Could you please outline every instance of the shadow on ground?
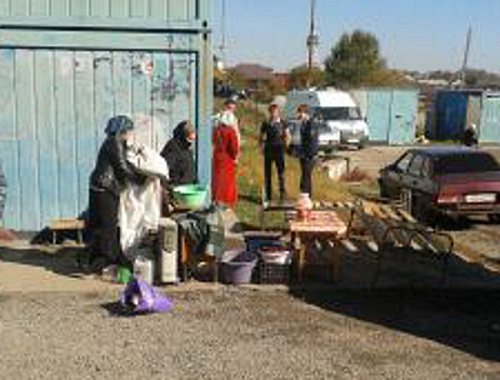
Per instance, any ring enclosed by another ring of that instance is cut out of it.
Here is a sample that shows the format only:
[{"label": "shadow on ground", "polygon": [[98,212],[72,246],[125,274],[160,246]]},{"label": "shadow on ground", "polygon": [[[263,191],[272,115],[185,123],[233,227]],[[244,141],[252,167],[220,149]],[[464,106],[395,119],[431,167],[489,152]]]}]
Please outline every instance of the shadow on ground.
[{"label": "shadow on ground", "polygon": [[444,290],[440,289],[414,290],[410,289],[342,291],[319,291],[312,289],[302,288],[290,291],[292,295],[306,302],[330,311],[412,335],[431,340],[436,342],[487,360],[500,361],[500,295],[498,291],[478,290]]},{"label": "shadow on ground", "polygon": [[77,261],[78,257],[83,257],[86,253],[84,247],[63,247],[54,252],[48,248],[42,248],[35,246],[29,247],[10,248],[8,247],[0,247],[0,261],[30,266],[39,267],[57,274],[74,278],[83,278],[84,274],[78,265]]}]

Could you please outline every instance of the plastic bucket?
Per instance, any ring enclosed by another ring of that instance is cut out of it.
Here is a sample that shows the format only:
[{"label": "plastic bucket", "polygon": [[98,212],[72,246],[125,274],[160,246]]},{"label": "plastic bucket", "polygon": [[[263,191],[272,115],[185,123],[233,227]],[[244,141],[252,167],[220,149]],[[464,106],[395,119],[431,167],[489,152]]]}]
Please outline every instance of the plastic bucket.
[{"label": "plastic bucket", "polygon": [[203,207],[205,204],[207,196],[207,190],[204,186],[198,185],[181,185],[183,186],[178,186],[173,189],[174,195],[175,198],[180,205],[188,208],[195,209]]},{"label": "plastic bucket", "polygon": [[250,252],[242,252],[228,261],[224,261],[221,263],[222,269],[222,277],[225,283],[234,284],[243,284],[250,283],[252,278],[252,274],[257,262],[257,256]]}]

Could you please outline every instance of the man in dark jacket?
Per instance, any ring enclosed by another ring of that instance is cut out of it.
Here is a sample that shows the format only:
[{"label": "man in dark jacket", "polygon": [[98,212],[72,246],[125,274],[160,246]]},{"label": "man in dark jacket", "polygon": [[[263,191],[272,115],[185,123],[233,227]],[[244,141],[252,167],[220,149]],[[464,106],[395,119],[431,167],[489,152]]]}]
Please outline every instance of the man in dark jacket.
[{"label": "man in dark jacket", "polygon": [[108,265],[114,264],[127,265],[127,261],[121,249],[119,236],[118,213],[120,194],[129,183],[144,183],[144,177],[136,172],[126,159],[126,143],[130,136],[130,132],[133,128],[133,123],[127,116],[117,116],[110,119],[105,130],[107,136],[99,151],[96,166],[90,177],[89,206],[89,221],[88,226],[91,237],[91,245],[90,260],[94,270],[99,271]]},{"label": "man in dark jacket", "polygon": [[306,105],[300,105],[297,110],[297,117],[300,123],[300,156],[301,174],[300,189],[302,193],[308,193],[312,198],[312,175],[317,154],[319,149],[318,136],[318,129],[316,123],[311,118],[309,114],[309,107]]},{"label": "man in dark jacket", "polygon": [[264,166],[265,188],[266,200],[272,200],[272,169],[273,163],[276,167],[278,176],[280,196],[280,200],[286,199],[285,178],[284,174],[285,170],[285,152],[290,140],[288,125],[281,119],[279,107],[275,104],[269,105],[269,119],[262,123],[260,134],[260,145],[264,155]]},{"label": "man in dark jacket", "polygon": [[171,184],[175,186],[194,183],[196,180],[196,172],[194,159],[192,149],[192,145],[196,138],[195,130],[189,121],[181,121],[174,130],[172,139],[167,142],[160,154],[166,160],[169,170],[169,176]]}]

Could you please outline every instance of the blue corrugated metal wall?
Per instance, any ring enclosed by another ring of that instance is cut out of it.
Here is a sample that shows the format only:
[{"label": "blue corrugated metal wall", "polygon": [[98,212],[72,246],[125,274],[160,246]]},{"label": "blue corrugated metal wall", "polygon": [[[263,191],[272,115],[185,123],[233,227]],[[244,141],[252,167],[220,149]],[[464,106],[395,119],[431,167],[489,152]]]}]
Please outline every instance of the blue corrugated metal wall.
[{"label": "blue corrugated metal wall", "polygon": [[467,102],[468,97],[467,93],[459,91],[442,91],[437,94],[435,100],[435,138],[439,140],[454,140],[461,139],[464,131],[467,117]]},{"label": "blue corrugated metal wall", "polygon": [[211,43],[207,28],[210,13],[208,0],[151,0],[147,1],[83,0],[0,0],[0,136],[0,155],[8,181],[8,197],[5,219],[6,226],[18,230],[37,230],[53,219],[76,216],[87,207],[88,177],[93,167],[98,149],[104,137],[103,130],[107,120],[115,114],[128,114],[134,118],[149,142],[158,149],[165,143],[177,122],[189,118],[197,124],[199,137],[197,153],[200,182],[210,183],[211,157],[211,78],[212,72]]},{"label": "blue corrugated metal wall", "polygon": [[377,142],[388,143],[392,145],[398,145],[411,143],[414,139],[417,120],[418,104],[418,92],[414,90],[380,89],[368,89],[368,100],[366,116],[370,134],[370,141]]}]

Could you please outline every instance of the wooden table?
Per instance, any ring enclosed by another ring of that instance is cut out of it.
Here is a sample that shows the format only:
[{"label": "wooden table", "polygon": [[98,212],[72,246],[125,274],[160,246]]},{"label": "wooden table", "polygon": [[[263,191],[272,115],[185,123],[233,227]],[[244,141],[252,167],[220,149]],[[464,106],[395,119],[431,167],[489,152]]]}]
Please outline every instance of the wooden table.
[{"label": "wooden table", "polygon": [[[340,239],[344,237],[347,231],[347,226],[339,217],[335,211],[313,211],[310,218],[306,221],[302,221],[294,220],[290,221],[290,230],[292,238],[292,246],[296,249],[297,269],[299,283],[303,281],[303,273],[306,261],[306,257],[309,251],[310,246],[317,240],[329,241],[335,247]],[[340,254],[338,250],[334,250],[334,254],[332,268],[332,281],[337,282],[340,277]]]}]

